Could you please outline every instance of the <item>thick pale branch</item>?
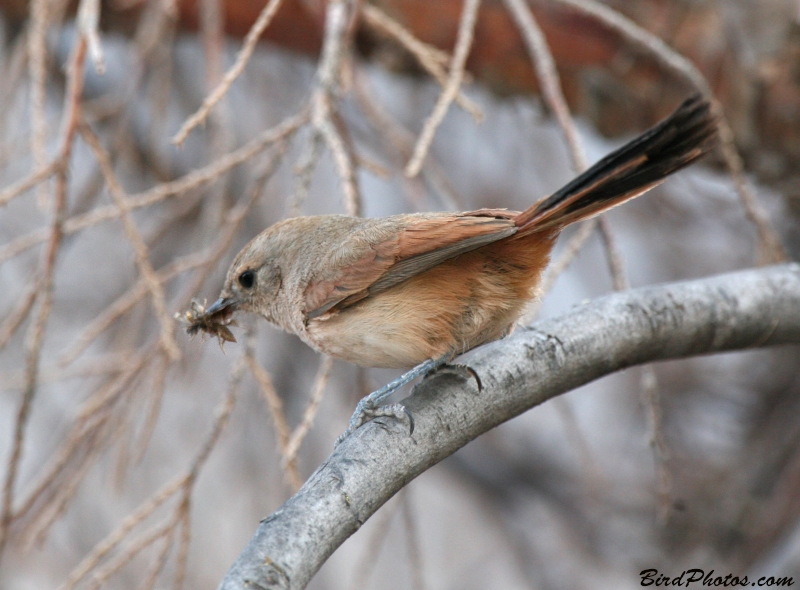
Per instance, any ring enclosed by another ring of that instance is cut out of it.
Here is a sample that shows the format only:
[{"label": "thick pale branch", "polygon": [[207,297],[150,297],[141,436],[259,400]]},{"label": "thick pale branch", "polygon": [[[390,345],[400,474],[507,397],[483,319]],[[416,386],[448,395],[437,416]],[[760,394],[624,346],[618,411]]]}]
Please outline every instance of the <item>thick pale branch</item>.
[{"label": "thick pale branch", "polygon": [[618,370],[641,363],[773,345],[800,342],[800,264],[787,264],[693,281],[646,288],[614,294],[580,306],[565,316],[536,323],[504,340],[479,349],[468,363],[480,376],[484,387],[479,393],[474,382],[455,374],[441,373],[424,381],[405,402],[415,417],[415,432],[410,436],[405,425],[384,419],[373,420],[346,439],[309,479],[303,487],[276,512],[264,520],[219,587],[224,590],[303,588],[335,549],[360,527],[377,509],[415,477],[488,430],[553,397]]}]

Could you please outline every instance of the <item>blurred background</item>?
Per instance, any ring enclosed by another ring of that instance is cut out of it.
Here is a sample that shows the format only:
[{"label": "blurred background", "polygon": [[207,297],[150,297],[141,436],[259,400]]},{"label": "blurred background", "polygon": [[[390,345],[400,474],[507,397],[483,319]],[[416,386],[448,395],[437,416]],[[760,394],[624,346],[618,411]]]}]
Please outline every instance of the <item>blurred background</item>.
[{"label": "blurred background", "polygon": [[[396,376],[392,370],[365,370],[319,356],[296,339],[252,317],[233,329],[238,343],[188,338],[173,317],[194,299],[214,301],[233,255],[275,220],[299,214],[347,213],[378,217],[402,212],[499,207],[521,210],[572,178],[584,151],[590,164],[664,116],[704,83],[720,102],[735,143],[587,228],[570,228],[561,237],[542,302],[532,305],[527,321],[568,312],[573,305],[618,289],[709,275],[800,256],[800,4],[795,0],[485,1],[203,0],[115,0],[111,1],[1,0],[0,5],[0,336],[0,588],[215,588],[263,517],[276,510],[328,455],[360,397]],[[719,355],[633,368],[568,393],[484,435],[407,486],[336,552],[309,585],[318,589],[635,588],[647,567],[672,576],[694,567],[720,575],[800,577],[800,351],[797,346]],[[533,58],[552,57],[558,74],[543,77],[557,92],[544,95],[524,35],[544,34]],[[173,140],[199,108],[198,124]]]}]

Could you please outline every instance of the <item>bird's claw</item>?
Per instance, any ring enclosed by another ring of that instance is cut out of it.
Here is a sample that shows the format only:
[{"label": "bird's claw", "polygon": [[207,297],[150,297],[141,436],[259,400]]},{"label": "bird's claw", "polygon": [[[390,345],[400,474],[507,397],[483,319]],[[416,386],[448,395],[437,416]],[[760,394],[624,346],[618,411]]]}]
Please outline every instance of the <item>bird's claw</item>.
[{"label": "bird's claw", "polygon": [[414,430],[414,420],[410,410],[400,403],[377,406],[359,403],[351,419],[347,430],[335,440],[334,448],[338,447],[341,443],[357,429],[370,420],[380,417],[390,417],[402,422],[408,421],[409,427],[409,434],[413,434]]},{"label": "bird's claw", "polygon": [[468,365],[457,363],[447,363],[431,370],[430,375],[443,371],[457,373],[463,375],[466,373],[467,378],[473,378],[476,383],[478,391],[481,392],[483,388],[481,379],[476,370]]}]

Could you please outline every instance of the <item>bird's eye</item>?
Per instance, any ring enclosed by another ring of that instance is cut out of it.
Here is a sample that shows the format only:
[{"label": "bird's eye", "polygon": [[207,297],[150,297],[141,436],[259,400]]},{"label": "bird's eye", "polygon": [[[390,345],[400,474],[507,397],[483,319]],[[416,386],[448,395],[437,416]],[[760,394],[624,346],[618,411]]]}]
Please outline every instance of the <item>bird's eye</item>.
[{"label": "bird's eye", "polygon": [[238,280],[240,284],[243,288],[248,289],[252,288],[255,282],[255,273],[251,270],[246,270],[239,275]]}]

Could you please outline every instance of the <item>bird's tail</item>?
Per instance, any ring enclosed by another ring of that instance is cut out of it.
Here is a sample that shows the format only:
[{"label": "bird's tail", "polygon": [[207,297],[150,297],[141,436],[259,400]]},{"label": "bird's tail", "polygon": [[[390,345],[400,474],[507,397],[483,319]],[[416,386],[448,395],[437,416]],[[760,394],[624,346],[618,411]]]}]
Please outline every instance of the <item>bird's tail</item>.
[{"label": "bird's tail", "polygon": [[717,123],[709,102],[698,94],[683,102],[672,115],[627,144],[605,157],[558,191],[516,216],[515,223],[522,235],[567,225],[591,217],[633,198],[660,184],[667,176],[689,165],[712,149],[717,141]]}]

